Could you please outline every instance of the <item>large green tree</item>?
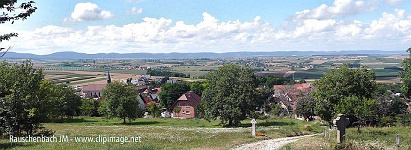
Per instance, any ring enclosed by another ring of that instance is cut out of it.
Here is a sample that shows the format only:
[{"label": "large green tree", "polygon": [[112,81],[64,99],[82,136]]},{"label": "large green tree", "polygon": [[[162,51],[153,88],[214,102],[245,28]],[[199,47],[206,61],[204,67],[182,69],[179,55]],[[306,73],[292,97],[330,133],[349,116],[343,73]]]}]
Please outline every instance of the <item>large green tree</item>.
[{"label": "large green tree", "polygon": [[159,101],[161,106],[165,108],[169,109],[178,98],[183,94],[189,91],[190,91],[190,87],[188,84],[184,83],[167,83],[162,87],[162,91],[159,94]]},{"label": "large green tree", "polygon": [[311,97],[307,95],[297,98],[299,99],[296,108],[296,114],[299,114],[305,117],[306,118],[308,118],[315,115],[314,113],[315,103],[316,103],[314,99]]},{"label": "large green tree", "polygon": [[[0,3],[0,9],[4,13],[0,14],[0,24],[3,24],[7,22],[11,22],[12,24],[17,20],[23,20],[27,19],[30,15],[36,11],[37,7],[33,7],[32,4],[34,4],[34,1],[30,1],[21,3],[20,5],[16,6],[17,0],[1,0]],[[17,37],[19,33],[4,33],[6,34],[1,33],[0,36],[0,43],[4,40],[8,40],[12,37]],[[0,58],[1,57],[10,49],[10,46],[7,50],[3,50],[6,48],[0,48],[0,52],[4,51],[4,53],[0,54]],[[17,9],[19,13],[15,13],[16,11]]]},{"label": "large green tree", "polygon": [[138,117],[139,109],[139,102],[137,98],[137,92],[135,91],[133,86],[123,83],[115,81],[107,85],[107,87],[103,89],[102,94],[103,92],[103,98],[105,99],[106,103],[104,103],[109,117],[116,117],[121,118],[123,119],[123,123],[126,123],[126,119],[133,120]]},{"label": "large green tree", "polygon": [[319,115],[323,119],[329,122],[331,122],[336,113],[345,113],[347,112],[337,110],[337,105],[341,104],[339,108],[343,106],[341,103],[345,98],[350,96],[354,96],[360,100],[368,99],[372,98],[373,95],[376,88],[375,74],[372,70],[368,70],[364,65],[357,69],[349,68],[346,63],[338,68],[334,69],[327,73],[320,79],[315,81],[314,86],[316,87],[312,94],[316,100],[315,114]]},{"label": "large green tree", "polygon": [[41,70],[34,69],[32,66],[33,64],[29,62],[26,62],[22,64],[9,64],[4,62],[0,64],[0,135],[25,135],[23,134],[33,135],[40,127],[40,122],[43,116],[40,111],[44,101],[47,97],[43,95],[39,95],[38,92],[39,89],[44,76]]},{"label": "large green tree", "polygon": [[61,121],[65,118],[71,118],[80,114],[81,98],[75,93],[74,89],[62,84],[57,85],[48,80],[43,80],[40,84],[40,88],[37,92],[37,96],[44,97],[41,102],[42,102],[38,109],[42,116],[42,121]]},{"label": "large green tree", "polygon": [[224,65],[226,66],[219,67],[218,70],[212,72],[207,75],[208,83],[208,87],[204,91],[202,97],[202,103],[204,111],[204,117],[207,119],[211,119],[215,120],[219,118],[221,121],[222,125],[226,125],[228,123],[229,126],[238,126],[241,120],[243,120],[248,116],[254,116],[257,109],[263,105],[263,100],[268,99],[266,98],[264,99],[257,95],[257,91],[258,83],[255,77],[251,68],[247,67],[243,67],[236,65]]},{"label": "large green tree", "polygon": [[410,57],[408,58],[406,58],[402,61],[401,66],[403,67],[403,71],[400,72],[401,81],[403,82],[402,85],[401,90],[402,88],[402,92],[406,97],[410,97],[411,95],[411,48],[408,48],[407,51],[408,52]]}]

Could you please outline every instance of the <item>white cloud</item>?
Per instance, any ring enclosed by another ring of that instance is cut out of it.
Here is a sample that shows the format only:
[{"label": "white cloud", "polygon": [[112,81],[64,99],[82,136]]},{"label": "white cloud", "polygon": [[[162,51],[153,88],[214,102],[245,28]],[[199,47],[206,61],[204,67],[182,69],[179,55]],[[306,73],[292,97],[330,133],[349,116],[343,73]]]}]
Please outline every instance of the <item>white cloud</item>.
[{"label": "white cloud", "polygon": [[378,0],[369,0],[365,1],[359,0],[336,0],[333,2],[333,6],[329,6],[325,4],[323,4],[316,8],[308,10],[304,10],[296,13],[293,17],[292,19],[294,20],[307,19],[330,19],[340,17],[349,16],[359,14],[365,12],[369,12],[374,10],[378,8]]},{"label": "white cloud", "polygon": [[73,12],[71,13],[71,17],[69,18],[64,19],[65,22],[73,22],[90,21],[108,19],[110,18],[114,15],[109,11],[101,10],[97,5],[89,2],[85,2],[87,3],[77,3],[75,7]]},{"label": "white cloud", "polygon": [[130,11],[129,10],[130,14],[142,14],[143,13],[143,9],[142,8],[132,7]]},{"label": "white cloud", "polygon": [[[30,52],[38,54],[42,54],[60,51],[72,51],[90,53],[101,53],[118,52],[122,53],[137,52],[216,52],[243,51],[264,51],[287,50],[333,50],[356,49],[366,49],[399,50],[408,48],[411,40],[411,16],[407,15],[405,10],[398,9],[393,13],[382,13],[381,17],[372,21],[371,23],[365,23],[358,20],[344,20],[338,21],[335,19],[305,19],[295,23],[293,26],[289,25],[283,29],[277,29],[258,16],[247,22],[240,22],[239,20],[222,22],[210,14],[205,12],[203,14],[203,20],[197,24],[187,24],[182,21],[174,21],[170,19],[162,18],[143,18],[142,22],[129,24],[122,26],[108,25],[110,26],[90,26],[80,30],[57,26],[47,26],[31,31],[16,31],[21,35],[17,38],[13,38],[10,42],[15,45],[15,50],[21,52]],[[0,25],[0,31],[3,29]]]}]

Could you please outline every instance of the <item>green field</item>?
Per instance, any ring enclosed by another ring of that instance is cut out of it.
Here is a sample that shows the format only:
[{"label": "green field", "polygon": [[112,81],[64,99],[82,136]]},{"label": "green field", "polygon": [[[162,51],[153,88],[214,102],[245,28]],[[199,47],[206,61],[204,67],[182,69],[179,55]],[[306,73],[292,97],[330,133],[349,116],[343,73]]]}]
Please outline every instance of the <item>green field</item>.
[{"label": "green field", "polygon": [[375,72],[377,77],[398,77],[399,70],[389,69],[375,69],[374,72]]},{"label": "green field", "polygon": [[[329,72],[329,70],[324,68],[322,69],[313,69],[297,71],[295,72],[294,77],[296,79],[318,79],[322,77],[325,73]],[[290,77],[292,77],[291,75]]]},{"label": "green field", "polygon": [[[250,129],[251,124],[249,120],[244,120],[242,126],[237,128],[222,128],[218,121],[213,121],[209,122],[201,119],[179,119],[165,118],[145,119],[141,118],[127,124],[121,124],[121,119],[111,119],[107,121],[103,118],[93,117],[86,117],[82,118],[77,118],[67,121],[70,123],[45,123],[44,126],[57,132],[54,134],[58,137],[63,136],[67,136],[75,140],[74,141],[51,143],[12,143],[7,139],[0,140],[0,148],[13,149],[229,149],[243,144],[265,139],[293,136],[305,134],[311,134],[321,132],[321,128],[317,123],[311,122],[307,123],[302,121],[291,119],[278,119],[258,120],[257,128],[257,132],[266,134],[266,137],[252,137]],[[127,142],[122,144],[118,142],[109,142],[105,143],[97,142],[75,142],[76,137],[98,137],[99,135],[102,137],[141,137],[141,142]]]}]

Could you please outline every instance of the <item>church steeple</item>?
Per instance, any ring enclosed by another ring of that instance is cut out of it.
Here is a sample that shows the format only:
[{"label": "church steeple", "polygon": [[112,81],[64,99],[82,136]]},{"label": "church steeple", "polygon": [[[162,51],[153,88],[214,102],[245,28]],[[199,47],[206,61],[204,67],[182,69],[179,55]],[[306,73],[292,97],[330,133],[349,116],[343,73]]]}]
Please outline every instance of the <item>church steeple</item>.
[{"label": "church steeple", "polygon": [[107,77],[107,84],[111,83],[111,77],[109,72],[108,70]]}]

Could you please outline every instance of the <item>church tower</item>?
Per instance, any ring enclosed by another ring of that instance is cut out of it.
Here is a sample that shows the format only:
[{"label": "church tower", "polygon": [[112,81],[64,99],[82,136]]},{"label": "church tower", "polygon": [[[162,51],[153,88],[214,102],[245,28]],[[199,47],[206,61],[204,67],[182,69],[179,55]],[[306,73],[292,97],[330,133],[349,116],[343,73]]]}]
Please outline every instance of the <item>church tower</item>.
[{"label": "church tower", "polygon": [[108,70],[107,77],[107,84],[111,83],[111,77],[109,72]]}]

